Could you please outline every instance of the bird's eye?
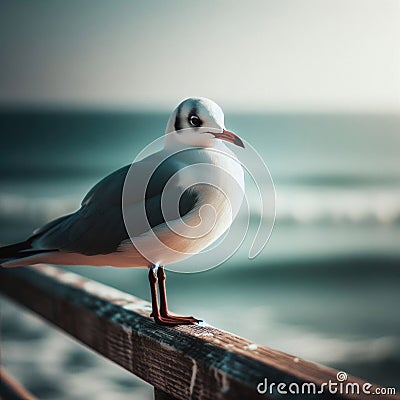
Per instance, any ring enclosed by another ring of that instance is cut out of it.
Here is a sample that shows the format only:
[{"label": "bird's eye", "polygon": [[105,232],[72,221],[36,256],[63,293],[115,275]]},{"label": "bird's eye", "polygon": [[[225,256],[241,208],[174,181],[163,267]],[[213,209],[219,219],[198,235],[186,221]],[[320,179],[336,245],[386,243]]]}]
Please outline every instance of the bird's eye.
[{"label": "bird's eye", "polygon": [[202,123],[202,122],[198,116],[194,115],[193,115],[189,117],[189,121],[190,125],[192,125],[194,127],[200,127]]}]

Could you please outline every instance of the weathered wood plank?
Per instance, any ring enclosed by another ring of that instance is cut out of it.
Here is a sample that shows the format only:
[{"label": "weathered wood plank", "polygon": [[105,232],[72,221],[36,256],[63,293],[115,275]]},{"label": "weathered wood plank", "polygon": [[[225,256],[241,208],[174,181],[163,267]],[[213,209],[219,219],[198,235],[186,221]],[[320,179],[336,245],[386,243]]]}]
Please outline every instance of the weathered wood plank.
[{"label": "weathered wood plank", "polygon": [[154,400],[176,400],[176,398],[165,392],[159,389],[155,388],[154,389]]},{"label": "weathered wood plank", "polygon": [[[307,383],[315,384],[318,389],[323,383],[337,382],[337,371],[266,347],[256,345],[250,341],[209,326],[181,326],[172,328],[157,326],[150,317],[150,306],[148,302],[69,272],[48,266],[42,265],[37,267],[6,269],[0,267],[0,290],[14,300],[34,311],[99,353],[130,371],[163,392],[182,400],[247,399],[276,398],[267,393],[263,398],[257,391],[257,386],[267,378],[269,382],[300,385]],[[356,395],[352,394],[332,395],[325,391],[323,398],[370,399],[375,397],[365,394]],[[361,389],[365,382],[350,375],[346,381],[357,384]],[[399,399],[400,397],[387,395],[385,399]],[[320,399],[321,395],[311,395],[305,397]],[[288,394],[283,397],[289,399],[295,396]],[[373,385],[369,390],[374,391],[377,387]]]}]

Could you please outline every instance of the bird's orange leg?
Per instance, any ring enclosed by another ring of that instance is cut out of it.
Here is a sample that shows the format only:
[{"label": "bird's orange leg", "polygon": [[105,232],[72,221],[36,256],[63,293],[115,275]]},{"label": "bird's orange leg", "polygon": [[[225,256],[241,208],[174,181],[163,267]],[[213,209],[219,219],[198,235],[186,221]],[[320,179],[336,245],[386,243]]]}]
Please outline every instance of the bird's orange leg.
[{"label": "bird's orange leg", "polygon": [[[150,285],[152,304],[152,311],[151,315],[154,319],[156,323],[162,325],[173,326],[185,324],[192,324],[195,322],[184,317],[176,317],[168,314],[162,315],[158,305],[157,286],[157,281],[158,279],[153,266],[149,270],[149,274],[148,276]],[[163,296],[166,296],[165,291],[163,291]],[[162,306],[164,311],[163,301],[161,301]],[[165,290],[165,286],[163,285]]]},{"label": "bird's orange leg", "polygon": [[166,287],[165,283],[166,279],[166,275],[164,269],[161,265],[158,269],[157,274],[160,292],[160,313],[161,317],[168,318],[172,318],[176,320],[180,321],[180,323],[187,323],[191,324],[200,322],[201,321],[193,317],[186,317],[174,315],[169,313],[167,302]]}]

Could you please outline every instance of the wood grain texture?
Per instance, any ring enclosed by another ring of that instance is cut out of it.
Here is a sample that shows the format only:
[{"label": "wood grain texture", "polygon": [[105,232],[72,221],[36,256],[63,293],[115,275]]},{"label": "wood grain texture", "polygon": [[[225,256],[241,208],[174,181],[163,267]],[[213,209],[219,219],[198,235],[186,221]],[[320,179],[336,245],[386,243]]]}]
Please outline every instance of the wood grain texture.
[{"label": "wood grain texture", "polygon": [[171,395],[159,389],[155,388],[154,389],[154,400],[176,400],[176,397],[174,397]]},{"label": "wood grain texture", "polygon": [[[170,328],[156,325],[150,317],[151,307],[148,302],[75,274],[44,265],[34,267],[6,269],[0,267],[0,290],[9,297],[40,315],[89,347],[125,368],[163,392],[180,400],[249,399],[299,398],[294,395],[262,394],[257,393],[257,385],[267,377],[268,382],[294,384],[313,383],[318,386],[330,381],[337,382],[337,371],[254,343],[245,339],[210,326],[182,326]],[[315,399],[400,399],[400,396],[378,396],[363,394],[333,395],[325,391],[323,395],[311,394],[300,398]],[[365,382],[350,375],[346,382],[356,383],[361,388]],[[377,388],[374,384],[370,389],[372,393]]]}]

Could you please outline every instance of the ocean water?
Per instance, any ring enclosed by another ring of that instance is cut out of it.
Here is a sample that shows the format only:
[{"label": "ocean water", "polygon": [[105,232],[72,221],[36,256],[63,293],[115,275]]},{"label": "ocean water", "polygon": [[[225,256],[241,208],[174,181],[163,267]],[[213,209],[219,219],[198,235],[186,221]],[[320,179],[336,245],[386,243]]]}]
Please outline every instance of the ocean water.
[{"label": "ocean water", "polygon": [[[211,324],[272,347],[346,371],[382,385],[400,388],[400,316],[398,310],[400,299],[400,117],[392,115],[357,115],[267,114],[241,115],[227,112],[226,124],[256,148],[266,162],[274,180],[276,193],[276,222],[269,243],[256,259],[248,260],[248,252],[259,214],[253,207],[249,236],[236,254],[218,268],[198,274],[168,274],[169,301],[173,311],[198,316]],[[162,134],[168,113],[76,111],[5,111],[0,112],[0,242],[5,244],[22,239],[36,227],[57,216],[75,210],[88,189],[106,174],[131,162],[142,148]],[[73,399],[102,398],[151,398],[151,388],[113,364],[101,359],[56,330],[2,298],[2,363],[41,398]],[[124,270],[109,268],[69,267],[74,271],[149,300],[147,279],[145,270]]]}]

